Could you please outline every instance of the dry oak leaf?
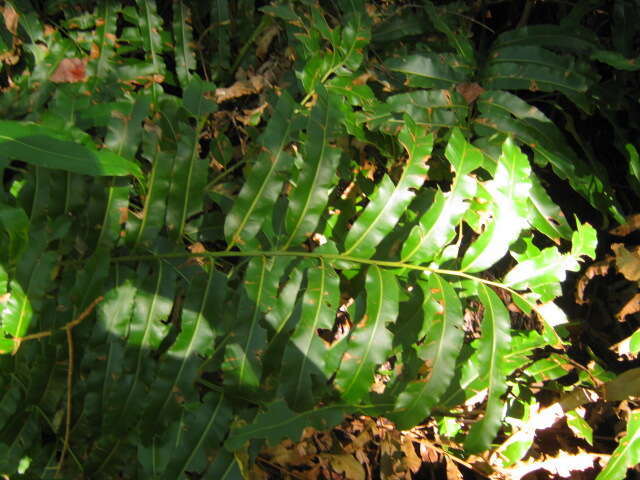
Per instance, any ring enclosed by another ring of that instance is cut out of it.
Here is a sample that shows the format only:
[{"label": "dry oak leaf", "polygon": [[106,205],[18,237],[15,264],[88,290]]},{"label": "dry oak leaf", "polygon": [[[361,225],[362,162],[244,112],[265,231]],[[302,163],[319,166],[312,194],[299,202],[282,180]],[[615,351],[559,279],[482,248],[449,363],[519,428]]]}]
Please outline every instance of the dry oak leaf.
[{"label": "dry oak leaf", "polygon": [[52,82],[59,83],[73,83],[84,82],[86,79],[85,61],[78,58],[64,58],[60,63],[50,79]]}]

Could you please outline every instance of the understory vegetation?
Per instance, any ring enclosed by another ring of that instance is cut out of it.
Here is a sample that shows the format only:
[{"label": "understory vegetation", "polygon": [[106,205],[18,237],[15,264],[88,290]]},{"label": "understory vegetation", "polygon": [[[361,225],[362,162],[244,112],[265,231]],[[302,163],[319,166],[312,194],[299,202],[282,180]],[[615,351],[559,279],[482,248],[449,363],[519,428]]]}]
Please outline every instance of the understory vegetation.
[{"label": "understory vegetation", "polygon": [[621,479],[640,461],[640,324],[640,255],[636,247],[640,198],[638,36],[640,4],[631,0],[569,2],[293,1],[217,0],[31,1],[4,1],[0,23],[0,173],[0,473],[4,478],[171,479],[300,478],[359,479],[462,478],[522,478],[537,471],[541,478],[583,474],[580,478]]}]

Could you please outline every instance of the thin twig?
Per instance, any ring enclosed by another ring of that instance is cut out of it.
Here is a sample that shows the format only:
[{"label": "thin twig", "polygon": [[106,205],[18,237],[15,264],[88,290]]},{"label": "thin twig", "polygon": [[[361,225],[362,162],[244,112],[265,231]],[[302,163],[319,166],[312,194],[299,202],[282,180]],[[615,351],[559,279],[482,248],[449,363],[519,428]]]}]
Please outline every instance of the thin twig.
[{"label": "thin twig", "polygon": [[[12,339],[14,342],[14,349],[12,353],[14,356],[19,349],[20,345],[26,341],[44,338],[53,335],[55,330],[48,330],[20,337],[15,337]],[[93,310],[98,303],[104,299],[104,297],[100,296],[93,301],[77,318],[59,328],[59,330],[66,330],[75,327],[85,319]]]},{"label": "thin twig", "polygon": [[[74,353],[72,333],[72,329],[89,316],[99,302],[103,300],[104,296],[99,296],[77,317],[60,328],[67,332],[66,333],[68,348],[67,390],[66,408],[65,431],[63,443],[63,447],[57,467],[55,477],[59,478],[66,454],[69,449],[69,443],[71,422],[72,404],[72,385],[73,373]],[[52,330],[19,338],[14,338],[16,345],[16,350],[23,341],[40,338],[52,335]]]}]

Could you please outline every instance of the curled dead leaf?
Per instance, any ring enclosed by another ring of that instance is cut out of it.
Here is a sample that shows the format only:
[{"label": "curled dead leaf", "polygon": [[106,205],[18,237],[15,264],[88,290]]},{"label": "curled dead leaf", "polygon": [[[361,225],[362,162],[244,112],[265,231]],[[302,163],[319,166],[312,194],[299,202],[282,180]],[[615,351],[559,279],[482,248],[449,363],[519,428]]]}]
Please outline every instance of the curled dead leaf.
[{"label": "curled dead leaf", "polygon": [[633,296],[630,300],[628,300],[616,314],[616,319],[621,322],[625,321],[626,317],[635,313],[640,312],[640,293]]},{"label": "curled dead leaf", "polygon": [[618,236],[626,236],[636,230],[640,229],[640,214],[634,214],[629,216],[628,216],[625,223],[614,228],[609,231],[610,234]]},{"label": "curled dead leaf", "polygon": [[637,247],[632,250],[628,250],[623,244],[617,243],[611,245],[611,249],[614,251],[616,258],[616,265],[619,272],[624,275],[627,280],[632,281],[636,281],[640,280],[640,249]]},{"label": "curled dead leaf", "polygon": [[590,301],[584,298],[584,294],[587,286],[592,279],[596,276],[603,276],[607,274],[614,261],[614,257],[608,256],[603,260],[599,261],[592,264],[587,268],[581,276],[576,284],[576,290],[575,294],[576,302],[581,305],[588,303]]},{"label": "curled dead leaf", "polygon": [[265,30],[259,37],[256,41],[256,56],[259,58],[263,58],[266,54],[273,39],[277,36],[280,30],[279,25],[274,23]]},{"label": "curled dead leaf", "polygon": [[227,88],[217,88],[215,92],[216,102],[219,103],[247,95],[260,93],[266,85],[264,77],[260,75],[249,76],[249,79],[236,81],[234,84]]}]

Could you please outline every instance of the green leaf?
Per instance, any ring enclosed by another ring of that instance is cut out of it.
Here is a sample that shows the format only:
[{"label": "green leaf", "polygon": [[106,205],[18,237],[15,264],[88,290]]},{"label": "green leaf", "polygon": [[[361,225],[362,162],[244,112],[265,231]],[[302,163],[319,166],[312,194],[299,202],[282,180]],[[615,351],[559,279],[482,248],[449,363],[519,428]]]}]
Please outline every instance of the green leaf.
[{"label": "green leaf", "polygon": [[194,70],[196,69],[196,64],[195,53],[192,48],[193,44],[193,34],[191,24],[191,13],[189,8],[183,0],[177,0],[173,5],[173,35],[175,43],[175,51],[176,71],[180,84],[183,88],[188,84]]},{"label": "green leaf", "polygon": [[335,384],[345,401],[355,404],[364,399],[373,383],[376,366],[386,361],[392,350],[392,335],[385,325],[395,322],[398,312],[398,301],[399,291],[397,282],[393,273],[387,270],[381,270],[377,265],[373,265],[368,268],[366,279],[367,307],[363,317],[354,323],[349,338],[346,352],[343,357],[335,379]]},{"label": "green leaf", "polygon": [[117,12],[120,8],[119,3],[111,0],[101,0],[96,10],[96,17],[102,19],[101,23],[96,25],[95,44],[99,52],[99,56],[95,61],[88,64],[89,89],[92,90],[102,82],[108,78],[109,74],[113,72],[113,66],[115,51],[117,21],[118,19]]},{"label": "green leaf", "polygon": [[387,98],[385,103],[373,103],[366,107],[362,115],[362,119],[371,130],[379,129],[386,133],[396,135],[397,131],[404,125],[403,114],[407,114],[416,124],[426,129],[462,127],[466,124],[466,118],[469,108],[463,97],[455,91],[443,90],[416,90],[411,92],[394,95]]},{"label": "green leaf", "polygon": [[[519,46],[505,46],[491,51],[488,63],[481,83],[486,89],[507,90],[557,91],[570,95],[573,100],[576,95],[583,96],[594,81],[589,77],[584,65],[577,63],[572,56],[554,54],[552,51],[536,46]],[[580,101],[586,102],[586,97]]]},{"label": "green leaf", "polygon": [[262,304],[270,289],[273,290],[272,283],[280,280],[269,275],[268,263],[265,257],[252,257],[246,270],[244,284],[245,289],[240,296],[236,323],[229,326],[230,339],[225,346],[225,355],[222,369],[225,375],[225,384],[244,390],[254,391],[258,388],[262,374],[262,363],[259,358],[266,347],[266,332],[260,324],[262,313],[258,306]]},{"label": "green leaf", "polygon": [[532,185],[530,190],[529,205],[530,205],[528,218],[530,225],[548,237],[554,242],[559,243],[560,239],[570,240],[571,236],[571,229],[563,213],[557,205],[551,199],[537,177],[532,175],[531,180]]},{"label": "green leaf", "polygon": [[433,136],[425,134],[410,118],[405,117],[406,125],[400,133],[398,138],[408,153],[408,162],[395,186],[388,175],[384,175],[380,184],[364,211],[355,222],[346,237],[344,255],[362,258],[370,258],[374,253],[376,247],[393,228],[415,195],[414,190],[420,188],[425,180],[428,169],[426,162],[430,155],[433,144]]},{"label": "green leaf", "polygon": [[185,108],[197,119],[216,111],[218,106],[211,100],[206,97],[207,92],[215,91],[215,86],[209,82],[205,82],[196,75],[190,76],[190,82],[186,85],[183,96],[183,103]]},{"label": "green leaf", "polygon": [[568,180],[571,186],[594,206],[604,212],[608,212],[621,219],[620,209],[611,191],[606,175],[595,171],[587,164],[571,149],[559,128],[546,116],[536,108],[510,93],[502,91],[487,91],[478,98],[477,103],[481,116],[474,120],[477,131],[482,134],[498,132],[507,136],[515,135],[517,139],[530,147],[534,152],[534,160],[541,165],[550,163],[555,173],[562,179]]},{"label": "green leaf", "polygon": [[226,291],[226,277],[212,268],[208,275],[201,274],[192,280],[185,298],[180,325],[180,330],[174,342],[161,359],[157,375],[147,398],[146,421],[147,426],[152,426],[164,418],[175,416],[171,412],[176,410],[182,402],[199,400],[194,387],[203,359],[213,354],[216,328],[220,322],[219,305],[223,304]]},{"label": "green leaf", "polygon": [[527,204],[528,194],[531,187],[530,175],[531,171],[527,158],[514,143],[511,139],[506,139],[502,147],[502,153],[493,180],[485,184],[490,193],[494,203],[493,219],[482,234],[470,245],[462,261],[462,271],[476,272],[487,269],[504,256],[510,246],[518,237],[521,231],[526,225]]},{"label": "green leaf", "polygon": [[566,356],[553,353],[549,355],[549,357],[538,360],[533,363],[524,370],[527,374],[532,376],[536,382],[541,382],[555,380],[564,376],[571,371],[573,367]]},{"label": "green leaf", "polygon": [[313,377],[316,377],[318,382],[325,380],[325,359],[327,348],[324,341],[318,334],[318,329],[329,329],[333,326],[339,303],[339,280],[334,270],[321,259],[318,266],[313,266],[307,269],[307,286],[303,297],[300,317],[285,349],[282,365],[281,375],[282,389],[288,404],[293,410],[303,410],[311,407],[315,402]]},{"label": "green leaf", "polygon": [[134,163],[108,150],[100,150],[53,137],[48,129],[31,123],[7,121],[0,121],[0,155],[20,160],[33,165],[93,176],[124,176],[133,174],[139,178],[142,174],[139,167]]},{"label": "green leaf", "polygon": [[448,12],[446,7],[436,8],[431,1],[426,0],[423,2],[424,8],[428,15],[430,20],[437,30],[445,34],[450,44],[457,50],[458,54],[470,64],[475,66],[475,54],[474,47],[468,37],[450,26],[445,20]]},{"label": "green leaf", "polygon": [[636,195],[640,196],[640,157],[638,154],[637,150],[633,144],[629,143],[625,145],[625,150],[627,151],[628,157],[629,172],[627,178],[631,187]]},{"label": "green leaf", "polygon": [[468,74],[462,67],[462,63],[456,55],[443,53],[426,53],[422,54],[412,54],[397,58],[391,58],[385,62],[385,67],[392,71],[404,74],[407,78],[407,82],[409,86],[418,88],[439,89],[446,89],[451,88],[455,85],[467,81]]},{"label": "green leaf", "polygon": [[162,18],[158,15],[155,1],[141,0],[136,0],[140,13],[138,17],[138,25],[143,44],[143,49],[146,59],[149,63],[150,68],[146,74],[152,78],[152,89],[153,103],[157,105],[159,96],[162,91],[159,81],[163,80],[166,73],[166,67],[161,56],[162,49],[162,40],[160,34],[164,28]]},{"label": "green leaf", "polygon": [[578,265],[571,256],[567,256],[560,254],[556,247],[550,247],[543,250],[538,255],[527,259],[519,263],[511,270],[507,274],[504,278],[503,283],[512,288],[518,290],[529,288],[533,290],[540,286],[562,282],[566,278],[566,269],[575,269],[572,267]]},{"label": "green leaf", "polygon": [[616,69],[626,71],[636,71],[640,70],[640,64],[637,57],[635,58],[628,58],[618,51],[606,50],[597,50],[591,53],[590,58],[597,61],[608,64],[610,66]]},{"label": "green leaf", "polygon": [[145,130],[142,139],[142,157],[152,164],[151,170],[147,177],[145,198],[141,218],[130,216],[127,228],[134,235],[133,246],[151,245],[165,225],[165,219],[167,207],[167,200],[172,179],[171,173],[175,159],[175,153],[161,149],[162,132],[158,127]]},{"label": "green leaf", "polygon": [[287,145],[291,134],[295,103],[289,94],[283,93],[277,103],[273,115],[259,141],[266,150],[259,155],[234,204],[225,221],[224,229],[229,248],[235,245],[242,247],[253,242],[255,236],[264,222],[270,215],[286,175],[291,167],[293,160],[290,154],[286,153],[284,149]]},{"label": "green leaf", "polygon": [[472,452],[480,452],[489,448],[500,427],[502,418],[503,402],[501,398],[507,388],[504,356],[509,352],[511,338],[509,333],[510,325],[510,319],[508,311],[496,293],[484,284],[479,284],[478,289],[479,297],[485,309],[481,329],[481,335],[477,349],[478,359],[484,370],[483,379],[488,391],[484,417],[473,425],[464,443],[465,450]]},{"label": "green leaf", "polygon": [[305,145],[305,162],[296,181],[296,186],[289,198],[289,207],[286,218],[286,225],[288,237],[281,249],[286,249],[292,244],[296,245],[303,241],[314,232],[322,213],[327,205],[329,192],[334,183],[336,171],[341,154],[340,149],[331,146],[330,142],[334,139],[341,117],[338,98],[331,94],[327,94],[324,89],[319,89],[318,103],[314,107],[310,115],[307,127],[308,136]]},{"label": "green leaf", "polygon": [[14,265],[18,260],[20,256],[28,246],[29,238],[29,219],[23,209],[11,207],[7,205],[0,203],[0,240],[4,248],[0,253],[0,260],[8,265]]},{"label": "green leaf", "polygon": [[575,409],[570,411],[566,412],[567,424],[577,437],[582,438],[587,441],[591,445],[593,445],[593,429],[585,419]]},{"label": "green leaf", "polygon": [[401,257],[403,262],[423,263],[433,259],[455,237],[455,230],[470,205],[470,201],[476,193],[476,180],[468,174],[481,165],[482,161],[482,155],[480,151],[470,145],[464,138],[459,129],[453,129],[446,151],[446,156],[450,163],[455,174],[449,193],[443,193],[439,189],[432,205],[420,219],[419,223],[411,231],[407,240],[403,245]]},{"label": "green leaf", "polygon": [[635,411],[631,413],[627,426],[627,430],[625,435],[620,441],[603,470],[597,475],[596,480],[619,480],[625,478],[628,468],[632,467],[640,463],[640,411]]},{"label": "green leaf", "polygon": [[202,404],[195,409],[186,413],[184,421],[180,426],[180,433],[171,452],[171,460],[162,478],[168,480],[183,478],[188,478],[187,472],[203,472],[206,468],[210,461],[209,450],[218,448],[223,442],[232,417],[232,406],[224,396],[209,392],[205,396]]},{"label": "green leaf", "polygon": [[[145,398],[144,392],[150,387],[153,377],[152,361],[148,358],[149,352],[158,348],[171,327],[165,322],[169,319],[175,293],[175,272],[162,262],[157,262],[153,267],[143,266],[138,269],[137,290],[130,320],[126,327],[126,337],[127,347],[124,353],[123,365],[124,371],[119,381],[105,399],[105,425],[108,432],[116,434],[123,428],[129,428],[139,419],[140,411],[144,406]],[[126,318],[117,320],[127,322]]]},{"label": "green leaf", "polygon": [[232,44],[230,34],[231,20],[228,0],[215,0],[211,2],[209,31],[216,49],[216,54],[212,61],[210,73],[215,73],[218,68],[223,69],[228,69],[230,65],[231,45]]},{"label": "green leaf", "polygon": [[455,372],[456,361],[464,338],[462,306],[457,294],[451,285],[439,275],[433,273],[427,282],[418,281],[424,293],[423,313],[428,327],[426,336],[418,348],[418,355],[430,369],[426,377],[412,381],[396,399],[394,412],[392,418],[400,429],[408,429],[418,424],[429,415],[430,410],[435,406],[448,387]]},{"label": "green leaf", "polygon": [[532,25],[505,32],[499,35],[498,39],[492,44],[494,49],[510,46],[527,46],[534,45],[551,48],[565,50],[578,53],[586,53],[598,47],[599,43],[598,39],[593,31],[578,25],[562,25],[541,24],[537,25]]},{"label": "green leaf", "polygon": [[597,246],[597,231],[590,225],[588,223],[582,224],[576,219],[577,229],[572,236],[572,243],[571,254],[574,258],[578,259],[583,256],[586,256],[592,259],[596,259],[596,254],[595,250]]},{"label": "green leaf", "polygon": [[268,405],[266,411],[257,415],[251,424],[237,429],[233,429],[225,443],[225,448],[232,450],[238,450],[248,441],[254,439],[266,439],[269,445],[275,445],[283,439],[287,438],[298,441],[304,429],[310,427],[320,430],[325,430],[337,424],[345,417],[345,407],[340,405],[333,405],[297,413],[289,409],[284,401],[280,400]]},{"label": "green leaf", "polygon": [[204,196],[204,190],[207,182],[208,164],[206,159],[199,158],[199,131],[186,123],[180,122],[178,126],[178,144],[173,163],[173,169],[170,176],[171,180],[167,199],[166,220],[166,226],[171,237],[180,240],[186,234],[192,234],[195,229],[192,224],[186,224],[189,218],[203,210]]}]

